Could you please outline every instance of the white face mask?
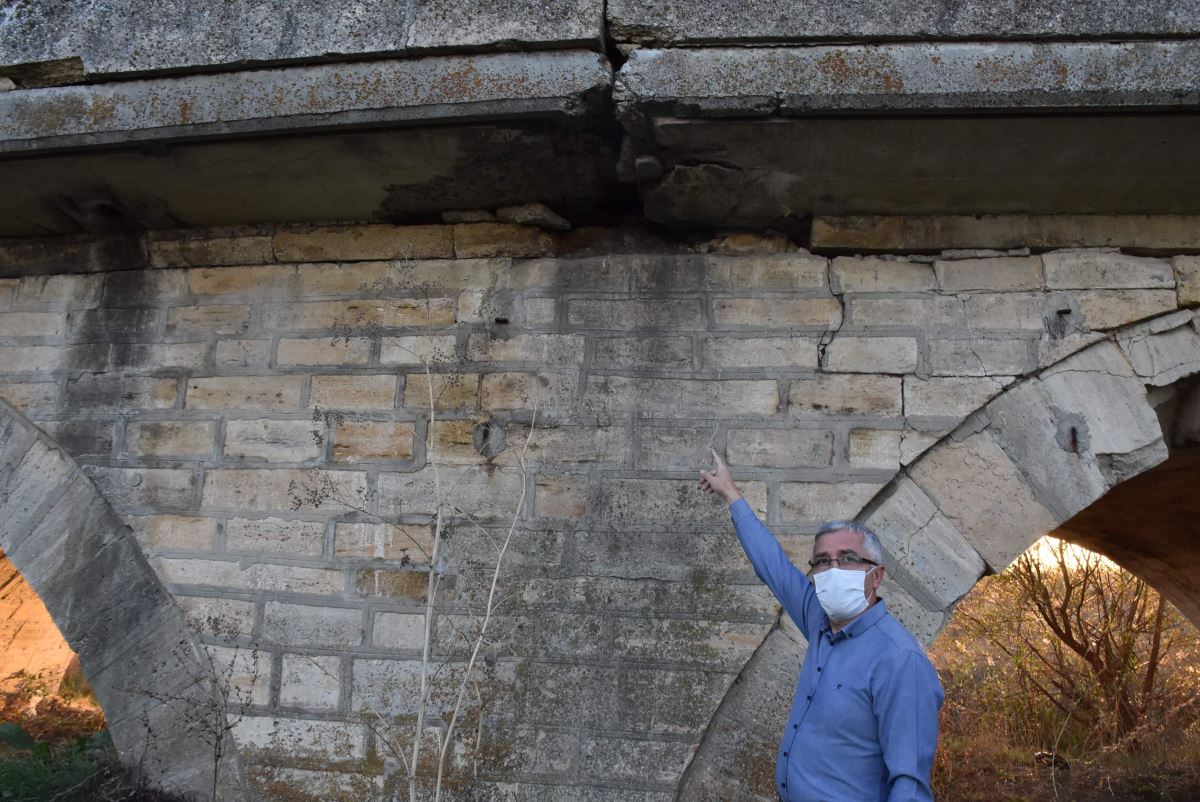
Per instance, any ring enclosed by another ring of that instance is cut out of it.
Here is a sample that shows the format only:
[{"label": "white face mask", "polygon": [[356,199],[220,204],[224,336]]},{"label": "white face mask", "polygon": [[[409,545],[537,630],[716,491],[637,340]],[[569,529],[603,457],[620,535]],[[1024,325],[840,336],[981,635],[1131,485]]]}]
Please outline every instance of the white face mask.
[{"label": "white face mask", "polygon": [[845,621],[854,617],[866,610],[869,604],[864,589],[866,578],[877,566],[866,572],[833,567],[812,576],[818,601],[832,621]]}]

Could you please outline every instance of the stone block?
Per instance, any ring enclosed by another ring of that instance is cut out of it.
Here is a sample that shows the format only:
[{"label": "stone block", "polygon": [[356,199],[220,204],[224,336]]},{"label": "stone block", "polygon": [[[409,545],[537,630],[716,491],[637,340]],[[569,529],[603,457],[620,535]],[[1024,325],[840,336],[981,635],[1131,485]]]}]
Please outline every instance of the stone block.
[{"label": "stone block", "polygon": [[273,517],[261,518],[229,518],[224,524],[225,550],[235,553],[258,554],[274,553],[288,555],[320,556],[323,552],[326,524],[321,521],[291,520]]},{"label": "stone block", "polygon": [[889,292],[918,292],[934,290],[937,285],[932,267],[926,263],[864,257],[837,257],[832,262],[832,273],[837,291],[844,293]]},{"label": "stone block", "polygon": [[568,411],[573,407],[578,381],[578,374],[536,373],[494,373],[483,376],[481,391],[481,408],[485,410],[535,410],[539,413],[550,416]]},{"label": "stone block", "polygon": [[702,352],[705,367],[722,369],[793,368],[812,370],[817,369],[819,339],[798,337],[762,337],[748,338],[726,337],[713,337],[702,340]]},{"label": "stone block", "polygon": [[1055,529],[1061,520],[1038,500],[1020,472],[988,432],[982,431],[960,441],[951,439],[943,440],[910,467],[909,474],[919,487],[935,502],[942,513],[986,561],[992,570],[1000,572],[1039,538]]},{"label": "stone block", "polygon": [[296,331],[314,331],[327,332],[332,329],[341,334],[364,330],[368,332],[389,329],[452,325],[456,319],[458,303],[456,297],[437,297],[424,299],[375,299],[262,304],[263,326],[269,330],[285,332]]},{"label": "stone block", "polygon": [[165,514],[152,515],[147,528],[147,540],[150,548],[156,551],[177,549],[188,550],[210,550],[214,548],[217,530],[216,521],[211,518]]},{"label": "stone block", "polygon": [[453,225],[453,254],[457,259],[487,257],[540,257],[554,255],[556,242],[553,236],[538,228],[514,224],[484,222]]},{"label": "stone block", "polygon": [[590,330],[627,332],[633,330],[661,331],[674,330],[696,330],[705,328],[705,321],[699,300],[694,298],[674,299],[573,299],[568,302],[567,311],[568,324],[573,327],[585,328]]},{"label": "stone block", "polygon": [[991,398],[1001,392],[1010,380],[990,377],[975,378],[967,377],[951,377],[923,379],[908,375],[904,379],[904,414],[909,417],[942,417],[960,420],[983,405]]},{"label": "stone block", "polygon": [[576,335],[546,334],[522,334],[503,339],[498,339],[486,334],[472,334],[469,339],[467,349],[467,358],[472,361],[493,362],[533,362],[547,364],[579,365],[583,360],[584,337]]},{"label": "stone block", "polygon": [[284,759],[332,762],[363,759],[366,755],[366,725],[347,722],[259,716],[241,716],[233,722],[232,734],[239,747],[247,754]]},{"label": "stone block", "polygon": [[68,379],[63,400],[63,409],[91,413],[139,409],[170,409],[176,405],[178,382],[172,378],[152,378],[117,374],[85,373],[74,379]]},{"label": "stone block", "polygon": [[838,335],[826,347],[822,368],[832,372],[906,374],[915,370],[918,363],[918,343],[914,337],[861,337]]},{"label": "stone block", "polygon": [[772,297],[768,298],[724,298],[714,300],[712,310],[713,318],[717,325],[723,327],[792,328],[811,328],[830,330],[838,328],[842,321],[842,306],[835,297],[796,298],[792,297]]},{"label": "stone block", "polygon": [[697,671],[670,671],[649,668],[628,670],[623,692],[622,704],[626,727],[636,732],[670,733],[700,737],[735,678],[734,674]]},{"label": "stone block", "polygon": [[1148,384],[1155,386],[1165,386],[1200,371],[1200,335],[1193,326],[1188,325],[1191,321],[1191,313],[1181,312],[1155,323],[1144,324],[1119,334],[1117,341],[1137,374]]},{"label": "stone block", "polygon": [[161,468],[128,468],[86,465],[82,469],[109,503],[118,508],[188,509],[193,507],[197,479],[195,473],[189,469]]},{"label": "stone block", "polygon": [[1047,297],[1040,293],[1003,293],[995,294],[987,293],[968,295],[966,303],[966,319],[968,328],[972,330],[1005,330],[1040,331],[1044,330],[1043,310]]},{"label": "stone block", "polygon": [[369,774],[360,769],[348,772],[307,770],[260,763],[245,767],[250,788],[268,794],[276,792],[287,795],[298,793],[293,789],[302,789],[305,795],[296,802],[350,802],[377,798],[382,795],[385,778],[382,774]]},{"label": "stone block", "polygon": [[989,403],[986,410],[992,436],[1019,469],[1038,497],[1061,520],[1065,520],[1089,505],[1107,491],[1107,484],[1094,455],[1090,450],[1091,438],[1086,421],[1078,414],[1062,409],[1040,381],[1030,380],[1013,387]]},{"label": "stone block", "polygon": [[143,306],[161,304],[173,305],[184,302],[187,291],[186,271],[176,270],[124,270],[105,274],[102,297],[104,306]]},{"label": "stone block", "polygon": [[30,312],[6,311],[0,318],[0,337],[10,338],[47,337],[54,337],[64,334],[67,329],[67,313],[63,311],[43,312]]},{"label": "stone block", "polygon": [[[523,316],[526,324],[532,326],[551,326],[557,319],[557,299],[550,297],[527,297],[522,300]],[[460,312],[460,321],[462,317]]]},{"label": "stone block", "polygon": [[215,365],[218,370],[224,369],[259,368],[266,366],[270,356],[271,344],[269,340],[246,339],[233,339],[231,340],[219,340],[216,345],[215,354]]},{"label": "stone block", "polygon": [[685,254],[652,254],[633,254],[625,258],[630,264],[632,288],[636,291],[646,290],[676,292],[691,290],[699,290],[705,283],[707,258],[701,255]]},{"label": "stone block", "polygon": [[342,558],[356,558],[399,561],[407,559],[415,564],[427,564],[432,551],[433,541],[432,526],[415,524],[396,525],[383,523],[339,523],[335,526],[335,556]]},{"label": "stone block", "polygon": [[590,495],[588,478],[584,476],[570,475],[539,475],[534,482],[534,514],[540,518],[576,519],[585,517],[588,513]]},{"label": "stone block", "polygon": [[[1151,407],[1147,404],[1145,388],[1115,344],[1103,342],[1078,353],[1044,371],[1040,378],[1054,405],[1064,412],[1081,417],[1080,428],[1087,428],[1076,437],[1087,437],[1090,452],[1096,454],[1132,454],[1161,441],[1162,435],[1158,420]],[[1165,451],[1158,460],[1165,458]]]},{"label": "stone block", "polygon": [[[664,479],[621,479],[604,477],[599,483],[591,516],[610,525],[626,525],[638,522],[657,525],[669,522],[673,526],[704,523],[719,524],[728,521],[728,509],[720,498],[703,492],[695,479],[678,480]],[[750,506],[761,516],[765,516],[766,500],[766,488],[761,482],[745,481],[740,484],[740,489]]]},{"label": "stone block", "polygon": [[275,257],[282,262],[331,262],[402,259],[452,258],[454,245],[450,227],[436,225],[400,226],[386,225],[321,226],[308,230],[279,229],[274,236]]},{"label": "stone block", "polygon": [[299,408],[301,388],[304,380],[302,376],[258,376],[254,377],[226,377],[194,378],[187,381],[185,406],[190,409],[211,410],[291,410]]},{"label": "stone block", "polygon": [[[485,420],[472,418],[463,420],[437,420],[431,423],[427,444],[427,462],[440,464],[482,464],[489,456],[485,453],[481,453],[479,446],[485,445],[484,431],[481,431],[478,446],[476,439],[476,430],[489,427]],[[487,433],[489,440],[493,433],[490,429]]]},{"label": "stone block", "polygon": [[[526,463],[622,463],[625,457],[627,434],[624,427],[602,426],[537,424],[530,437],[530,426],[519,424],[508,424],[505,436],[506,450],[496,457],[496,461],[506,465],[519,463],[518,456],[524,448]],[[528,439],[528,449],[524,445]]]},{"label": "stone block", "polygon": [[356,410],[390,410],[394,408],[397,394],[397,376],[389,374],[379,375],[321,375],[311,377],[309,406],[321,409]]},{"label": "stone block", "polygon": [[949,260],[938,260],[933,264],[940,288],[946,293],[976,291],[1004,292],[1042,289],[1044,285],[1042,259],[1036,256]]},{"label": "stone block", "polygon": [[179,268],[197,266],[257,265],[270,263],[274,261],[271,237],[262,235],[219,237],[200,237],[174,236],[170,233],[158,234],[152,232],[147,235],[147,250],[152,268]]},{"label": "stone block", "polygon": [[412,458],[416,426],[411,422],[381,421],[347,421],[337,421],[331,455],[335,461],[349,463],[388,460],[406,460]]},{"label": "stone block", "polygon": [[113,452],[115,424],[111,421],[83,419],[85,420],[41,421],[37,424],[52,440],[75,458],[86,457],[111,457]]},{"label": "stone block", "polygon": [[235,267],[207,267],[187,271],[187,286],[190,293],[195,296],[246,295],[274,299],[289,295],[291,283],[297,269],[290,265],[271,265],[252,267],[243,265]]},{"label": "stone block", "polygon": [[31,275],[21,277],[18,292],[18,300],[22,305],[45,306],[56,308],[84,309],[94,307],[99,301],[104,277],[100,275],[77,274]]},{"label": "stone block", "polygon": [[282,338],[278,341],[276,360],[279,365],[365,365],[369,361],[371,352],[371,341],[367,338],[357,337],[335,338]]},{"label": "stone block", "polygon": [[883,487],[883,483],[855,482],[823,483],[816,482],[790,482],[781,484],[779,493],[780,519],[787,522],[821,523],[831,520],[849,520],[854,518],[862,509]]},{"label": "stone block", "polygon": [[1176,284],[1170,262],[1162,259],[1137,257],[1110,250],[1061,250],[1044,254],[1042,258],[1045,270],[1046,284],[1049,289],[1174,289]]},{"label": "stone block", "polygon": [[200,306],[184,306],[174,307],[168,310],[166,326],[167,333],[171,335],[194,334],[239,334],[248,330],[250,323],[250,306],[242,304],[211,304]]},{"label": "stone block", "polygon": [[1087,326],[1094,330],[1114,328],[1129,323],[1176,310],[1177,296],[1174,290],[1152,290],[1088,290],[1077,293],[1079,304]]},{"label": "stone block", "polygon": [[559,724],[566,715],[578,726],[609,729],[618,725],[618,669],[600,666],[531,663],[525,683],[525,719],[536,723]]},{"label": "stone block", "polygon": [[690,369],[693,363],[693,348],[692,339],[686,336],[664,337],[599,337],[595,339],[593,363],[596,367],[619,368],[665,368]]},{"label": "stone block", "polygon": [[[26,415],[33,415],[51,412],[55,409],[59,387],[58,382],[8,382],[0,383],[0,398],[7,402]],[[4,364],[0,357],[0,367]]]},{"label": "stone block", "polygon": [[901,377],[844,374],[840,375],[820,375],[807,379],[793,379],[790,384],[788,415],[795,416],[823,416],[827,415],[846,416],[868,415],[887,417],[899,416],[903,413],[902,396],[902,381]]},{"label": "stone block", "polygon": [[1194,306],[1200,304],[1200,256],[1176,256],[1171,260],[1176,280],[1178,304],[1182,306]]},{"label": "stone block", "polygon": [[362,609],[315,606],[268,601],[264,606],[263,636],[274,643],[295,646],[352,647],[362,644],[364,629],[364,614]]},{"label": "stone block", "polygon": [[520,260],[512,264],[512,285],[514,289],[563,290],[573,292],[596,290],[604,292],[623,291],[629,289],[631,268],[639,256],[614,254],[600,257]]},{"label": "stone block", "polygon": [[909,477],[901,476],[889,490],[886,499],[863,521],[877,533],[889,557],[889,570],[904,581],[920,589],[939,610],[953,604],[973,587],[986,568],[984,560],[954,527],[931,499]]},{"label": "stone block", "polygon": [[927,296],[923,297],[853,297],[847,301],[849,321],[857,328],[965,328],[964,301],[957,297]]},{"label": "stone block", "polygon": [[112,346],[109,366],[111,370],[160,370],[164,368],[179,368],[202,369],[206,361],[208,350],[208,342],[191,342],[189,343],[117,343]]},{"label": "stone block", "polygon": [[922,643],[927,646],[934,641],[950,618],[948,612],[930,610],[923,603],[919,602],[906,590],[895,583],[885,583],[883,593],[885,594],[889,612]]},{"label": "stone block", "polygon": [[107,365],[108,357],[111,346],[107,343],[80,345],[36,345],[0,346],[0,371],[7,373],[49,373],[61,370],[98,370]]},{"label": "stone block", "polygon": [[303,297],[353,296],[384,297],[416,291],[459,291],[471,289],[509,289],[513,283],[511,259],[464,259],[438,260],[405,260],[331,264],[301,264],[298,269],[299,294]]},{"label": "stone block", "polygon": [[[510,520],[519,512],[517,506],[522,487],[522,475],[518,470],[505,467],[487,470],[473,466],[446,466],[440,469],[443,499],[452,515],[469,515]],[[438,501],[432,468],[427,467],[419,471],[408,473],[380,473],[378,480],[380,514],[430,515],[436,511]]]},{"label": "stone block", "polygon": [[833,455],[833,433],[826,429],[730,429],[727,434],[727,458],[730,465],[776,468],[804,468],[825,467],[831,464]]},{"label": "stone block", "polygon": [[124,342],[153,339],[158,336],[162,326],[163,311],[156,308],[125,307],[121,308],[94,308],[71,311],[68,316],[71,340],[78,342]]},{"label": "stone block", "polygon": [[781,253],[765,255],[757,254],[733,257],[711,256],[706,259],[705,285],[729,291],[754,290],[828,290],[828,260],[824,257],[803,253]]},{"label": "stone block", "polygon": [[848,456],[850,467],[857,468],[879,470],[896,470],[900,467],[901,455],[901,448],[905,433],[900,430],[888,430],[855,428],[850,431]]},{"label": "stone block", "polygon": [[358,471],[279,469],[251,469],[229,468],[206,471],[202,502],[205,508],[239,511],[283,512],[287,511],[306,512],[324,511],[334,513],[346,512],[351,507],[360,507],[364,505],[367,493],[365,474]]},{"label": "stone block", "polygon": [[431,407],[435,410],[476,410],[479,405],[479,374],[439,374],[411,373],[406,376],[404,392],[404,406],[410,409],[428,411]]},{"label": "stone block", "polygon": [[[361,568],[356,571],[355,588],[360,595],[371,597],[415,601],[425,601],[427,597],[429,577],[428,572],[406,569]],[[452,598],[453,587],[453,579],[438,582],[438,598],[444,601]]]},{"label": "stone block", "polygon": [[175,599],[183,611],[189,626],[196,632],[228,639],[251,635],[254,629],[255,611],[255,603],[241,600],[202,596],[175,595]]},{"label": "stone block", "polygon": [[377,612],[374,617],[372,639],[372,646],[385,649],[418,651],[423,648],[425,637],[425,616],[421,614],[386,612]]},{"label": "stone block", "polygon": [[207,457],[212,455],[214,450],[217,422],[208,420],[190,421],[147,420],[130,422],[126,425],[125,440],[125,452],[135,456],[160,457]]},{"label": "stone block", "polygon": [[270,653],[246,647],[231,647],[206,644],[204,648],[208,655],[215,677],[225,694],[227,706],[233,710],[243,709],[251,705],[265,705],[269,704],[271,667],[272,658]]},{"label": "stone block", "polygon": [[323,431],[320,425],[304,420],[246,419],[231,419],[226,422],[223,454],[227,457],[245,458],[270,462],[301,462],[319,459],[323,452]]},{"label": "stone block", "polygon": [[451,363],[455,358],[456,339],[454,335],[413,335],[415,336],[388,337],[382,338],[380,362],[385,365],[428,365],[433,366]]},{"label": "stone block", "polygon": [[763,640],[772,625],[764,623],[736,623],[675,618],[619,618],[614,618],[613,655],[619,659],[641,662],[655,660],[703,665],[720,670],[731,671],[740,670]]},{"label": "stone block", "polygon": [[928,363],[930,374],[934,376],[1007,376],[1020,375],[1034,369],[1034,360],[1030,340],[1005,338],[990,339],[977,337],[969,339],[931,339],[928,343],[929,350]]},{"label": "stone block", "polygon": [[12,452],[5,455],[4,473],[5,515],[0,520],[0,548],[11,555],[25,541],[45,517],[52,514],[55,508],[69,503],[82,511],[100,514],[101,500],[90,481],[78,473],[75,465],[59,450],[35,438],[27,448],[22,444],[14,443]]},{"label": "stone block", "polygon": [[654,741],[628,739],[617,736],[584,735],[581,752],[583,771],[587,777],[594,780],[622,780],[628,782],[651,782],[674,786],[694,756],[696,748],[692,743],[674,741]]},{"label": "stone block", "polygon": [[632,415],[643,417],[754,417],[775,415],[780,407],[778,384],[770,380],[694,380],[643,378],[607,375],[599,376],[589,376],[581,403],[584,409],[593,414]]},{"label": "stone block", "polygon": [[176,586],[202,586],[208,588],[225,588],[233,590],[334,595],[343,593],[346,585],[345,573],[341,570],[263,563],[248,563],[244,559],[225,560],[157,557],[152,563],[163,581]]},{"label": "stone block", "polygon": [[336,710],[339,706],[341,688],[340,675],[340,658],[336,656],[319,656],[284,654],[281,661],[280,692],[279,703],[281,707],[302,708],[306,710]]},{"label": "stone block", "polygon": [[717,430],[715,426],[654,427],[638,426],[634,452],[634,466],[639,470],[697,471],[712,466],[711,447],[714,443]]}]

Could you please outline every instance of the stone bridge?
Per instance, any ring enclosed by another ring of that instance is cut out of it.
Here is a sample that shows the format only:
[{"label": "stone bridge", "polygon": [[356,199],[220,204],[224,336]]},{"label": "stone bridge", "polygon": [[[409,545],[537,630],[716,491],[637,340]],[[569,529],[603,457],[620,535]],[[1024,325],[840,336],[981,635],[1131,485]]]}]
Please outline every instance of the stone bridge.
[{"label": "stone bridge", "polygon": [[1104,553],[1155,585],[1193,621],[1200,621],[1196,496],[1200,435],[1200,152],[1197,148],[1200,4],[1051,3],[1039,9],[874,2],[852,14],[830,3],[489,3],[224,4],[14,3],[0,19],[0,547],[77,652],[123,754],[161,785],[210,799],[363,800],[407,797],[406,763],[419,736],[418,790],[429,797],[446,731],[446,798],[468,800],[770,800],[774,748],[804,645],[745,563],[723,507],[696,487],[711,446],[726,452],[748,499],[799,561],[822,520],[858,517],[879,531],[888,554],[887,604],[923,640],[934,638],[963,594],[1049,531]]}]

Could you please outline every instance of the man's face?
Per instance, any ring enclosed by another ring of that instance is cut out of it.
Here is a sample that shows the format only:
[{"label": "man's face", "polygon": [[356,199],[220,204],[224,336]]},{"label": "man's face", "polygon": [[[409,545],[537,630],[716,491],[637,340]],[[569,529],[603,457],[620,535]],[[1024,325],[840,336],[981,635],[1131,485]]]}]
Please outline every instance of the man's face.
[{"label": "man's face", "polygon": [[[813,560],[820,557],[833,558],[848,554],[853,554],[869,560],[863,548],[863,538],[861,534],[847,530],[836,530],[822,535],[814,541]],[[882,582],[885,571],[882,565],[873,571],[863,570],[864,578],[864,595],[872,604],[875,600],[878,589]],[[861,568],[868,569],[876,567],[865,563]]]}]

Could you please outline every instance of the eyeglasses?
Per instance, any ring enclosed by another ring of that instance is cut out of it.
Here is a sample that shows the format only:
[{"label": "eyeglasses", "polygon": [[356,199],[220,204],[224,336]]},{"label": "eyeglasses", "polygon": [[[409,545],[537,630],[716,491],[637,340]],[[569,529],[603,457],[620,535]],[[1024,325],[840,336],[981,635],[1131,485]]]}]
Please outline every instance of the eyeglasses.
[{"label": "eyeglasses", "polygon": [[835,565],[841,568],[853,570],[868,570],[867,566],[878,566],[879,563],[852,553],[847,553],[834,557],[819,557],[808,561],[810,568],[810,574],[824,571]]}]

